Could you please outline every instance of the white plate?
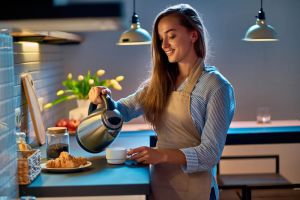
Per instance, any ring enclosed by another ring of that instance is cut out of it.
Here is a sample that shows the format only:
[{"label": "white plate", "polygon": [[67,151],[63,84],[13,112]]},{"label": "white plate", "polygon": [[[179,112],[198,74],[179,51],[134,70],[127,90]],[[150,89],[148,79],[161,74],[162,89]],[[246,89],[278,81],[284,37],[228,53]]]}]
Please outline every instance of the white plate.
[{"label": "white plate", "polygon": [[89,161],[88,160],[86,165],[82,165],[76,168],[48,168],[46,167],[46,163],[42,163],[41,166],[41,167],[43,171],[54,172],[73,172],[80,171],[91,166],[93,164]]}]

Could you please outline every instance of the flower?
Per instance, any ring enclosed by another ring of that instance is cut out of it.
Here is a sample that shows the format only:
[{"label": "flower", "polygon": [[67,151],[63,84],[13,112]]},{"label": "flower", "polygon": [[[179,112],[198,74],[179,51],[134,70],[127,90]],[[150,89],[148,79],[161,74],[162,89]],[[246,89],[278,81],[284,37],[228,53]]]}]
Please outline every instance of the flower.
[{"label": "flower", "polygon": [[118,81],[114,79],[113,79],[109,81],[111,82],[110,83],[114,89],[118,90],[122,90],[122,88]]},{"label": "flower", "polygon": [[94,84],[94,80],[92,79],[90,79],[89,82],[90,85],[93,85]]},{"label": "flower", "polygon": [[91,74],[89,69],[86,75],[78,75],[77,80],[73,79],[73,77],[72,73],[68,73],[67,78],[66,80],[62,81],[62,85],[66,88],[65,89],[61,89],[57,91],[56,96],[57,94],[57,99],[44,105],[44,109],[48,109],[57,104],[73,99],[88,99],[88,94],[91,87],[96,86],[104,86],[108,88],[112,88],[116,90],[122,90],[122,86],[118,83],[124,80],[124,76],[117,76],[116,78],[112,79],[104,79],[100,80],[100,77],[104,76],[106,70],[100,69],[93,75]]},{"label": "flower", "polygon": [[100,70],[97,71],[97,76],[100,77],[104,75],[105,74],[105,70],[100,69]]},{"label": "flower", "polygon": [[123,76],[118,76],[114,79],[119,82],[123,80],[124,80],[125,77]]},{"label": "flower", "polygon": [[83,81],[84,80],[84,76],[83,75],[79,75],[78,78],[79,81]]}]

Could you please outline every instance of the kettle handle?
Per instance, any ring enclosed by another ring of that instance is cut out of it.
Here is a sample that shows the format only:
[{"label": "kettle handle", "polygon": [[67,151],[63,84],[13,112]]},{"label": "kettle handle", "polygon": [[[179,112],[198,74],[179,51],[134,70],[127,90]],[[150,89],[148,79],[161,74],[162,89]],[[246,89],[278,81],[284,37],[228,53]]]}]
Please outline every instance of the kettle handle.
[{"label": "kettle handle", "polygon": [[[109,95],[101,95],[102,101],[103,99],[105,109],[108,110],[114,110],[115,108],[115,106]],[[97,108],[97,105],[92,103],[90,103],[88,111],[88,115],[89,115],[94,112]]]},{"label": "kettle handle", "polygon": [[108,95],[101,95],[102,101],[103,99],[105,109],[108,110],[113,110],[115,109],[115,105],[110,96]]}]

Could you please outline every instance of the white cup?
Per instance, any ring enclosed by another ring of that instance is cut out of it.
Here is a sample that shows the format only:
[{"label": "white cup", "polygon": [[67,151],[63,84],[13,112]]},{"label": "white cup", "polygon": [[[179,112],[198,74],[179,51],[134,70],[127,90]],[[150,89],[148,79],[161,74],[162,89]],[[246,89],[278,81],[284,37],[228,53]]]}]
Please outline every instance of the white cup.
[{"label": "white cup", "polygon": [[106,158],[108,163],[111,164],[123,164],[126,160],[127,154],[127,150],[125,148],[119,147],[109,147],[111,148],[106,148]]}]

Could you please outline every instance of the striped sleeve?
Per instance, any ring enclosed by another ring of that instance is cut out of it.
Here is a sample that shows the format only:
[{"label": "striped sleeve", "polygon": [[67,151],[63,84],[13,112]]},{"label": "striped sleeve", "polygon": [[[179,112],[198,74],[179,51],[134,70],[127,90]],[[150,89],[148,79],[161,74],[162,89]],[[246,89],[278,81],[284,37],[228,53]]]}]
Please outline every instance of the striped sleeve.
[{"label": "striped sleeve", "polygon": [[143,114],[143,111],[140,105],[137,100],[137,96],[139,95],[140,90],[138,90],[138,91],[130,95],[125,98],[121,98],[121,99],[115,102],[115,105],[118,110],[119,110],[123,117],[125,122],[127,122],[134,118],[138,117]]},{"label": "striped sleeve", "polygon": [[[184,172],[189,173],[200,171],[207,171],[212,169],[214,165],[216,165],[220,158],[225,144],[227,132],[230,124],[233,117],[235,105],[233,87],[229,84],[225,84],[217,89],[212,96],[208,99],[205,115],[204,122],[199,121],[195,121],[195,123],[201,134],[201,143],[199,146],[186,148],[180,150],[186,155],[187,164],[182,167]],[[191,108],[192,116],[193,120],[198,119],[194,116],[198,113],[194,110],[200,109],[204,106],[198,101],[197,107]],[[203,122],[203,128],[198,128],[200,127]],[[191,103],[191,107],[196,105]]]}]

